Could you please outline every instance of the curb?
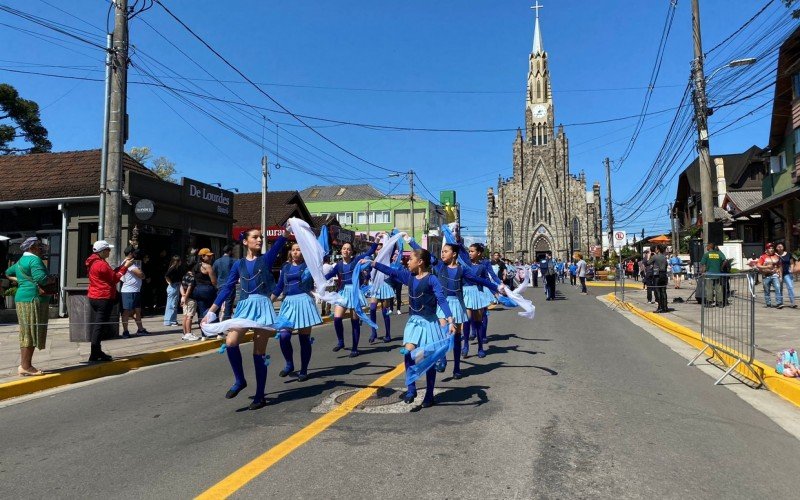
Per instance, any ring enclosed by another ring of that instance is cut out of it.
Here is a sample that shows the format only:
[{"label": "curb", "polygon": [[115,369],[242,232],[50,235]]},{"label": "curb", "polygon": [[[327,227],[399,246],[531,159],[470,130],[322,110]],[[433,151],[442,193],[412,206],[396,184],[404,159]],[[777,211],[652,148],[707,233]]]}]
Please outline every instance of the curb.
[{"label": "curb", "polygon": [[[701,334],[693,330],[654,313],[648,313],[627,302],[622,302],[611,294],[607,294],[606,299],[610,302],[620,306],[653,324],[668,333],[699,350],[705,346],[701,339]],[[763,377],[765,388],[800,408],[800,383],[795,379],[784,377],[776,372],[775,368],[755,359],[752,364],[754,369]],[[735,372],[753,382],[759,383],[747,369],[740,364]],[[714,356],[730,366],[732,359],[722,354],[722,357]]]},{"label": "curb", "polygon": [[[609,282],[591,282],[587,281],[586,283],[587,287],[615,287],[615,284],[613,281]],[[629,284],[625,284],[625,288],[641,290],[641,285]]]},{"label": "curb", "polygon": [[[0,384],[0,401],[72,384],[125,373],[140,368],[169,362],[181,358],[198,354],[219,348],[223,341],[219,340],[211,340],[172,347],[159,351],[152,352],[116,359],[110,362],[100,363],[90,365],[70,367],[35,377],[26,377],[13,381]],[[252,340],[252,333],[246,333],[243,344]],[[323,325],[333,322],[330,317],[326,315],[323,319]]]}]

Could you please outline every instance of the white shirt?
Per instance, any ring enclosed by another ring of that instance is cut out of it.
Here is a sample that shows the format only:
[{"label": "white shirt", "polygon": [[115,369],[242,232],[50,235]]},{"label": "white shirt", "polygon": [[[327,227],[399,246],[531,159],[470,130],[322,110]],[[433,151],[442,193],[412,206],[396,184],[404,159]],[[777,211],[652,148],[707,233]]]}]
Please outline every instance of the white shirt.
[{"label": "white shirt", "polygon": [[126,273],[121,280],[122,286],[120,291],[123,293],[140,292],[142,284],[142,279],[135,276],[135,275],[130,272],[135,269],[139,269],[137,263],[133,263],[128,269]]},{"label": "white shirt", "polygon": [[577,273],[578,277],[581,277],[585,278],[586,276],[587,266],[586,262],[582,259],[577,263]]}]

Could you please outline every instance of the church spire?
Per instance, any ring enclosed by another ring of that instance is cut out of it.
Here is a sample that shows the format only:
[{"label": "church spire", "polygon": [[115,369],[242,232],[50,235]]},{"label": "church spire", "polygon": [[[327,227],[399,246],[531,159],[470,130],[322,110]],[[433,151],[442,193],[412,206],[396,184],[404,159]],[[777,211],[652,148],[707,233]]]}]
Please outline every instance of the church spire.
[{"label": "church spire", "polygon": [[539,21],[539,9],[543,8],[543,5],[540,5],[537,0],[535,5],[530,8],[535,11],[536,15],[535,22],[534,38],[533,43],[533,47],[532,54],[540,54],[544,52],[542,38]]}]

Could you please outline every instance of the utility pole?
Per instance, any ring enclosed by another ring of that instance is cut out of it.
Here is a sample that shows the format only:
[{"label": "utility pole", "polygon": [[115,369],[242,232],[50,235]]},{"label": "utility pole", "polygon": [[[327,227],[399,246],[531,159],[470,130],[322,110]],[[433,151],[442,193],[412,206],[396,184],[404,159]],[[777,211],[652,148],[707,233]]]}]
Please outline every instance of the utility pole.
[{"label": "utility pole", "polygon": [[415,225],[414,218],[415,220],[414,209],[414,171],[412,169],[408,173],[408,177],[410,185],[410,201],[411,223],[411,235],[413,239],[415,232]]},{"label": "utility pole", "polygon": [[608,240],[609,246],[611,251],[614,251],[614,242],[613,238],[614,234],[614,223],[613,208],[611,184],[611,180],[610,159],[606,157],[604,161],[606,170],[608,213],[608,223],[609,227]]},{"label": "utility pole", "polygon": [[120,262],[122,249],[121,228],[122,195],[124,174],[123,169],[124,146],[127,138],[127,115],[126,104],[128,52],[128,0],[114,0],[115,24],[113,38],[111,84],[111,93],[109,101],[108,141],[106,155],[107,181],[106,185],[107,191],[104,226],[104,236],[113,246],[109,259],[113,267]]},{"label": "utility pole", "polygon": [[266,201],[268,186],[268,177],[269,173],[268,166],[268,158],[266,154],[264,154],[261,159],[262,173],[262,183],[261,212],[261,232],[264,239],[262,243],[262,254],[267,251],[264,244],[266,241]]},{"label": "utility pole", "polygon": [[370,202],[366,202],[366,219],[367,233],[368,239],[370,236]]},{"label": "utility pole", "polygon": [[714,206],[712,182],[711,161],[709,149],[709,142],[707,118],[708,114],[706,103],[704,68],[700,24],[699,0],[692,0],[692,17],[694,46],[693,77],[695,88],[693,93],[698,137],[697,143],[701,196],[701,205],[703,225],[702,229],[704,249],[709,241],[709,223],[714,221]]},{"label": "utility pole", "polygon": [[108,144],[109,110],[111,90],[112,59],[113,35],[107,34],[105,81],[104,111],[103,134],[101,152],[100,189],[98,229],[98,234],[97,239],[101,240],[105,239],[105,220],[106,208]]},{"label": "utility pole", "polygon": [[677,255],[679,252],[678,243],[677,245],[678,238],[676,232],[676,228],[677,226],[676,221],[674,216],[673,205],[671,202],[668,209],[668,214],[670,219],[671,235],[672,244],[673,252]]}]

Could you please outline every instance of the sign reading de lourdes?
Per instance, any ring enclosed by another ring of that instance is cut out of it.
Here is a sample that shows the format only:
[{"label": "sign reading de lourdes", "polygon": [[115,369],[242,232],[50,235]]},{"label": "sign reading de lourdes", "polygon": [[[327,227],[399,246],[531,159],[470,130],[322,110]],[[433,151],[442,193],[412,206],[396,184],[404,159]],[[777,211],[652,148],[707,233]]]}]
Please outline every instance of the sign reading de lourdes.
[{"label": "sign reading de lourdes", "polygon": [[187,178],[183,178],[183,204],[202,211],[229,216],[232,214],[232,205],[233,197],[232,192],[191,179]]}]

